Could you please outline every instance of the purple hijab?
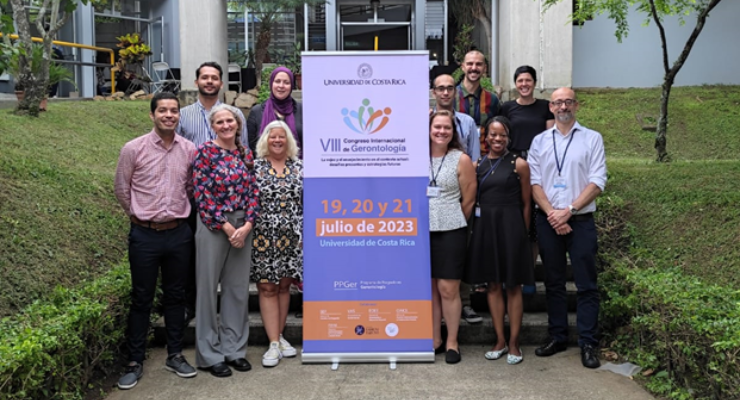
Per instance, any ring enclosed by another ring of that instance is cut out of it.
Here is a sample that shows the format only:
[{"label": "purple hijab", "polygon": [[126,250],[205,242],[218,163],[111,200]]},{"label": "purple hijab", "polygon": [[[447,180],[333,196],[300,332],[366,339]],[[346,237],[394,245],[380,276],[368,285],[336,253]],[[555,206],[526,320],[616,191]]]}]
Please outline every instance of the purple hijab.
[{"label": "purple hijab", "polygon": [[[271,122],[277,119],[275,113],[276,111],[285,117],[285,122],[291,130],[294,137],[297,141],[294,113],[294,103],[291,95],[293,90],[294,80],[293,74],[288,68],[280,66],[274,69],[270,76],[269,82],[270,94],[269,99],[265,101],[263,111],[259,135],[261,135],[265,127]],[[285,99],[280,100],[275,97],[272,90],[274,79],[279,72],[284,72],[288,75],[291,82],[291,91]]]}]

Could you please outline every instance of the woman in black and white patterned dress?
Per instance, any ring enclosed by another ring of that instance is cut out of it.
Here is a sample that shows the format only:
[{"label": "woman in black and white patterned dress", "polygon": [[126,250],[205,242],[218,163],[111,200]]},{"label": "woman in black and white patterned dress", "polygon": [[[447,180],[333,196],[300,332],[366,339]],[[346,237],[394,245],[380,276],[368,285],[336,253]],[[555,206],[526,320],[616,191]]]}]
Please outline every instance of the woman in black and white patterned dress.
[{"label": "woman in black and white patterned dress", "polygon": [[270,346],[263,357],[263,366],[270,367],[276,366],[282,357],[293,357],[298,353],[282,335],[285,328],[290,300],[290,285],[294,280],[302,281],[303,270],[302,259],[302,237],[303,215],[302,194],[303,165],[297,156],[299,151],[289,127],[283,121],[273,121],[266,126],[256,146],[258,158],[255,162],[255,175],[260,195],[261,213],[256,221],[253,239],[252,261],[253,265],[251,280],[258,284],[260,310],[267,335],[270,341]]}]

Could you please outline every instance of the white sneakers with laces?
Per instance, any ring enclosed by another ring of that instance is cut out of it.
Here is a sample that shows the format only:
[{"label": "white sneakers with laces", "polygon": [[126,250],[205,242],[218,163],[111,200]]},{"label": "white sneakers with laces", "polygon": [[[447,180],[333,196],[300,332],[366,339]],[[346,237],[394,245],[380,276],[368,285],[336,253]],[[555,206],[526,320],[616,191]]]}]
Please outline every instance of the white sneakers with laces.
[{"label": "white sneakers with laces", "polygon": [[280,342],[271,342],[268,350],[264,353],[262,361],[262,365],[265,367],[273,367],[277,366],[279,362],[283,355],[280,350]]},{"label": "white sneakers with laces", "polygon": [[297,354],[297,350],[286,340],[282,334],[280,334],[279,341],[279,349],[282,355],[287,358],[295,357]]}]

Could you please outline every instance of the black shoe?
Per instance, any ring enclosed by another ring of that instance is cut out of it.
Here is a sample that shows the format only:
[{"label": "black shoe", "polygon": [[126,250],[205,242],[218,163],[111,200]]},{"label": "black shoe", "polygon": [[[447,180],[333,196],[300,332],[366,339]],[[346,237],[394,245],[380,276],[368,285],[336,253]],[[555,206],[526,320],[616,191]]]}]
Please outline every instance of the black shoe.
[{"label": "black shoe", "polygon": [[228,377],[232,375],[232,371],[225,362],[220,362],[210,367],[202,368],[203,369],[209,371],[213,376],[221,378]]},{"label": "black shoe", "polygon": [[555,341],[556,340],[552,340],[544,345],[536,349],[535,352],[536,356],[542,357],[551,356],[559,352],[565,351],[567,348],[567,343],[563,343]]},{"label": "black shoe", "polygon": [[445,360],[447,364],[455,364],[460,362],[461,361],[461,357],[460,352],[452,349],[448,349],[446,353],[446,358]]},{"label": "black shoe", "polygon": [[237,371],[244,372],[251,370],[252,368],[251,364],[244,358],[240,358],[231,361],[227,361],[227,364],[237,370]]},{"label": "black shoe", "polygon": [[597,354],[598,352],[595,346],[589,344],[585,344],[581,350],[581,357],[583,366],[587,368],[592,368],[592,369],[600,367],[600,362]]},{"label": "black shoe", "polygon": [[434,350],[435,355],[442,354],[446,352],[446,348],[444,343],[442,344]]},{"label": "black shoe", "polygon": [[474,324],[481,323],[483,319],[477,314],[471,306],[466,306],[462,307],[462,318],[467,322],[471,324]]}]

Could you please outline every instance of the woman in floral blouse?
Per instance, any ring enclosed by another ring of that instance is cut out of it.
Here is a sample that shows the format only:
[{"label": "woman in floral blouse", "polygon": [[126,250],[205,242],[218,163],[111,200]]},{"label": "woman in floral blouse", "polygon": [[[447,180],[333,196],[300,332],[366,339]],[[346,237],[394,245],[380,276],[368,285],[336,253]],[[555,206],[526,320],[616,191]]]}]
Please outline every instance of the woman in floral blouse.
[{"label": "woman in floral blouse", "polygon": [[[253,160],[252,152],[242,146],[240,137],[241,125],[238,109],[228,105],[222,104],[213,107],[209,115],[209,121],[217,138],[199,147],[194,163],[193,174],[196,201],[199,215],[196,237],[196,267],[197,289],[196,312],[196,360],[198,367],[209,370],[215,377],[226,377],[232,374],[230,366],[239,371],[248,371],[252,367],[245,358],[249,328],[248,313],[249,280],[251,264],[251,232],[259,213],[258,190],[254,176],[250,170]],[[220,318],[217,318],[218,283],[221,282]]]},{"label": "woman in floral blouse", "polygon": [[282,357],[294,357],[297,353],[296,349],[283,337],[282,333],[285,328],[290,300],[290,286],[293,281],[302,281],[303,268],[302,263],[302,229],[303,225],[302,184],[303,169],[302,162],[298,158],[299,149],[288,125],[284,122],[277,120],[267,124],[256,145],[257,159],[255,163],[255,175],[260,194],[260,212],[254,234],[252,254],[253,269],[251,279],[258,283],[260,309],[266,332],[271,343],[262,360],[263,366],[270,367],[276,366]]}]

